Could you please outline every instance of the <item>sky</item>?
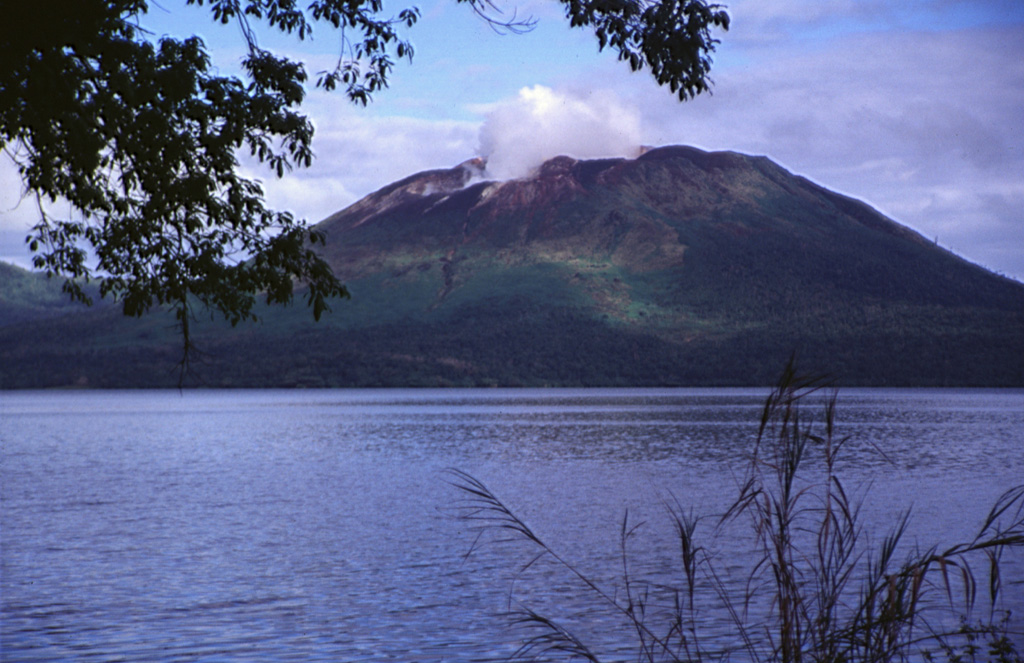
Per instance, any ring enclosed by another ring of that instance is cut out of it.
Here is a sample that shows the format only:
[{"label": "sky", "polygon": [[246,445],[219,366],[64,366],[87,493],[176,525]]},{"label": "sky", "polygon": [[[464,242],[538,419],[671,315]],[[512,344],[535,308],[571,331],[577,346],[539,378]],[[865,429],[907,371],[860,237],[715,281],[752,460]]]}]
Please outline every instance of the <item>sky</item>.
[{"label": "sky", "polygon": [[[525,34],[500,34],[454,0],[410,1],[422,11],[420,22],[405,34],[415,46],[414,60],[398,62],[389,87],[365,107],[353,105],[341,94],[311,90],[303,107],[316,126],[314,166],[294,171],[281,180],[249,163],[246,172],[263,181],[270,204],[314,223],[395,180],[423,170],[452,167],[475,156],[487,156],[490,178],[521,177],[545,159],[562,154],[581,158],[635,155],[639,147],[678,144],[767,156],[794,173],[862,201],[971,261],[1024,282],[1024,1],[1010,0],[741,0],[724,3],[733,21],[714,54],[712,93],[683,103],[644,72],[633,73],[610,52],[601,53],[591,32],[569,28],[556,2],[497,0],[505,15],[535,18],[536,28]],[[213,25],[206,9],[184,6],[184,0],[157,0],[142,23],[156,34],[203,36],[222,72],[236,71],[243,53],[237,27]],[[19,199],[19,182],[9,163],[0,163],[0,259],[28,266],[23,237],[33,220],[34,202]],[[307,62],[311,73],[327,68],[337,55],[338,35],[322,24],[308,43],[261,31],[261,44]],[[391,2],[384,8],[396,13],[407,4]]]}]

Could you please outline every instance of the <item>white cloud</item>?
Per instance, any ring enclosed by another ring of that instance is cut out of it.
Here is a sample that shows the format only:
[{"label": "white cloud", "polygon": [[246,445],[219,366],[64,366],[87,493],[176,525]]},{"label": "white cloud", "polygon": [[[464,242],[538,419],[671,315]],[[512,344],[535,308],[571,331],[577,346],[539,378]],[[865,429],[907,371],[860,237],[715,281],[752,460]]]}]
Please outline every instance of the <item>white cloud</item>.
[{"label": "white cloud", "polygon": [[995,28],[936,32],[859,32],[816,45],[812,53],[803,45],[744,43],[737,47],[745,64],[716,69],[714,94],[681,104],[642,74],[631,75],[621,63],[602,61],[586,81],[548,78],[549,84],[528,86],[501,101],[469,107],[469,114],[483,117],[482,123],[375,116],[346,106],[342,112],[313,111],[318,124],[315,168],[293,174],[288,197],[308,220],[315,221],[383,185],[424,169],[451,167],[476,153],[489,156],[490,177],[518,177],[558,153],[583,158],[632,154],[638,144],[685,144],[765,155],[827,187],[860,198],[896,219],[985,266],[1024,278],[1024,224],[1020,172],[1024,172],[1024,57],[1024,32]]},{"label": "white cloud", "polygon": [[782,25],[791,27],[802,24],[819,22],[863,13],[869,11],[877,11],[883,3],[866,0],[774,0],[768,3],[761,0],[735,0],[725,5],[735,21],[747,22],[761,30],[768,24]]},{"label": "white cloud", "polygon": [[0,155],[0,230],[9,231],[26,231],[36,222],[37,210],[34,200],[30,197],[23,196],[23,186],[20,176],[14,163],[7,154]]},{"label": "white cloud", "polygon": [[[38,202],[33,195],[23,195],[24,187],[15,165],[8,154],[4,153],[0,158],[0,261],[15,264],[24,268],[31,268],[31,255],[25,240],[31,229],[39,220]],[[46,204],[48,213],[58,213],[59,204]]]},{"label": "white cloud", "polygon": [[314,224],[381,187],[419,171],[451,167],[473,156],[478,126],[474,122],[433,121],[401,116],[378,116],[323,94],[309,109],[316,122],[314,141],[315,160],[310,168],[294,170],[278,180],[266,169],[249,165],[246,173],[262,181],[269,205],[277,209],[288,210]]},{"label": "white cloud", "polygon": [[583,158],[635,155],[641,143],[640,117],[637,110],[621,101],[614,93],[604,90],[592,90],[587,93],[553,89],[539,85],[521,89],[516,97],[499,103],[488,113],[480,132],[479,153],[487,159],[488,176],[500,179],[522,177],[551,157],[562,155]]},{"label": "white cloud", "polygon": [[724,41],[728,44],[771,44],[784,47],[798,41],[807,44],[831,40],[840,35],[871,32],[906,33],[921,30],[945,31],[951,28],[959,29],[1003,24],[1024,18],[1024,7],[1019,0],[905,0],[899,3],[888,0],[759,0],[732,0],[725,3],[733,21],[733,28]]},{"label": "white cloud", "polygon": [[[935,32],[884,32],[852,34],[817,47],[813,54],[801,46],[748,46],[743,50],[746,66],[723,69],[716,76],[714,94],[681,105],[650,91],[643,106],[647,140],[655,144],[687,143],[708,149],[727,149],[769,156],[786,167],[829,188],[860,198],[896,219],[981,264],[1024,280],[1024,225],[1021,175],[1024,167],[1024,32],[994,28]],[[634,81],[625,81],[635,95],[645,94]]]},{"label": "white cloud", "polygon": [[[631,154],[638,144],[684,144],[766,155],[825,186],[862,199],[895,218],[984,265],[1024,279],[1024,183],[1024,33],[1018,28],[1023,11],[1019,0],[913,0],[904,4],[878,0],[726,0],[734,24],[722,39],[713,73],[715,94],[682,104],[643,73],[633,74],[610,54],[595,58],[596,45],[586,31],[564,29],[564,19],[532,1],[510,5],[543,20],[535,34],[495,39],[486,26],[473,24],[471,12],[427,2],[423,22],[411,33],[417,44],[416,63],[397,68],[393,87],[365,109],[349,105],[340,94],[311,93],[304,107],[317,124],[314,166],[278,180],[264,169],[250,171],[264,181],[270,204],[315,222],[380,187],[418,171],[451,167],[481,152],[489,156],[492,175],[517,176],[558,153],[583,158]],[[29,227],[21,215],[35,207],[26,201],[12,215],[6,202],[0,210],[0,228]],[[432,22],[431,7],[444,9],[445,15]],[[994,28],[1003,14],[1009,27]]]}]

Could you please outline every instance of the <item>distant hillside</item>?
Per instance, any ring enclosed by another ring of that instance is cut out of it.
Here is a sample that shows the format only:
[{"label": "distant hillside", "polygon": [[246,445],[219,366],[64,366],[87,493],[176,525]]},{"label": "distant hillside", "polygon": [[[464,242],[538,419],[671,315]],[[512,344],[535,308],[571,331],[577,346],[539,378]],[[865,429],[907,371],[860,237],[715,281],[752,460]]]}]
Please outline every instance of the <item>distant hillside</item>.
[{"label": "distant hillside", "polygon": [[[835,376],[841,383],[867,385],[1024,385],[1024,286],[969,263],[861,203],[795,176],[763,157],[666,146],[636,158],[579,161],[562,156],[547,162],[529,179],[489,183],[479,159],[451,169],[419,173],[388,186],[318,224],[329,238],[325,253],[354,295],[317,326],[301,308],[268,312],[263,325],[228,330],[210,325],[199,340],[207,354],[195,377],[204,384],[228,386],[741,385],[769,383],[794,351],[805,368]],[[40,343],[30,324],[2,329],[3,361],[17,367],[24,356],[47,357],[33,384],[155,385],[171,376],[154,374],[153,356],[173,356],[173,339],[151,323],[136,323],[120,345],[114,331],[103,331],[104,350],[97,350],[89,334],[72,333],[75,342]],[[24,372],[16,368],[0,376],[2,386],[25,386]]]},{"label": "distant hillside", "polygon": [[62,281],[58,279],[49,279],[44,274],[32,272],[4,262],[0,262],[0,326],[7,326],[42,319],[83,312],[83,307],[71,301],[69,296],[62,291]]}]

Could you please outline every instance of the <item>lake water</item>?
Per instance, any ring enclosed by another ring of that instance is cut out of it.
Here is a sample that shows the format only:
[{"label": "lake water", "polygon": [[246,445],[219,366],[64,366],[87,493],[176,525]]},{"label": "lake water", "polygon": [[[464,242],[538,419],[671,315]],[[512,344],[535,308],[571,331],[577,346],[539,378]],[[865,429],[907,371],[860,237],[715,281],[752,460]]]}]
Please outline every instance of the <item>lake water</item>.
[{"label": "lake water", "polygon": [[[767,390],[507,390],[7,392],[0,394],[2,569],[0,657],[4,661],[499,661],[516,651],[521,635],[501,613],[519,601],[565,618],[614,651],[629,644],[631,635],[559,567],[541,561],[522,572],[533,553],[528,545],[480,539],[471,524],[457,517],[460,494],[449,484],[451,467],[481,479],[558,552],[621,596],[619,537],[622,518],[645,523],[631,545],[636,575],[669,573],[673,552],[664,502],[673,499],[704,513],[720,512],[734,494]],[[1024,480],[1024,391],[846,390],[839,394],[839,433],[853,435],[842,464],[846,483],[864,497],[869,534],[878,539],[903,508],[914,507],[908,540],[924,547],[970,536],[999,493]],[[1024,612],[1024,562],[1011,556],[1003,594],[1019,618]],[[727,576],[741,563],[742,554],[720,542],[719,559]],[[708,609],[708,630],[729,633],[726,616]]]}]

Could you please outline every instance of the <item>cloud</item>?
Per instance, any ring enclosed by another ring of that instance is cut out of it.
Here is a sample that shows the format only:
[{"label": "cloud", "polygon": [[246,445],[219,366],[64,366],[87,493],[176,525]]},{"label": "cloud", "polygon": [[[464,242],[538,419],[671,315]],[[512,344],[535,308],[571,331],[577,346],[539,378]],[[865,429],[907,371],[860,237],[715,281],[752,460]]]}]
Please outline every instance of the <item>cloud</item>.
[{"label": "cloud", "polygon": [[[441,120],[435,121],[399,116],[380,116],[350,105],[332,95],[313,93],[304,109],[315,119],[316,129],[313,146],[316,157],[311,168],[296,168],[280,179],[268,168],[243,155],[241,173],[262,183],[268,207],[289,212],[314,224],[381,187],[419,171],[453,166],[473,156],[478,138],[479,122]],[[21,180],[10,158],[5,156],[0,159],[0,260],[29,267],[32,261],[23,239],[39,218],[33,197],[20,199]],[[55,214],[68,214],[67,205],[50,206]]]},{"label": "cloud", "polygon": [[[681,144],[767,155],[784,166],[831,189],[865,200],[886,214],[980,264],[1024,280],[1024,229],[1023,206],[1024,127],[1024,33],[1014,29],[984,28],[915,32],[901,29],[851,32],[813,45],[757,42],[743,33],[757,25],[738,23],[723,39],[722,49],[734,48],[739,56],[716,70],[714,94],[681,104],[668,92],[610,59],[596,65],[587,81],[547,78],[548,85],[525,86],[500,101],[457,109],[464,121],[385,116],[337,106],[310,109],[318,124],[314,168],[293,173],[287,185],[267,185],[272,202],[315,221],[390,182],[422,170],[451,167],[476,153],[489,158],[489,177],[521,177],[548,158],[562,154],[583,158],[634,155],[638,144]],[[805,4],[790,0],[775,11],[795,16]],[[834,17],[853,13],[850,3],[833,3]],[[768,15],[764,20],[781,21],[787,16]]]},{"label": "cloud", "polygon": [[[722,37],[713,69],[714,93],[681,105],[669,91],[656,86],[647,72],[633,74],[609,52],[594,58],[596,47],[589,30],[570,30],[538,0],[507,5],[543,19],[534,34],[499,39],[469,13],[446,8],[444,19],[416,26],[417,62],[396,68],[393,87],[366,109],[351,106],[340,96],[311,91],[302,109],[316,121],[315,164],[278,180],[265,168],[249,169],[264,182],[269,204],[315,222],[393,181],[423,170],[451,167],[475,155],[488,155],[492,177],[517,177],[558,153],[583,158],[632,155],[637,145],[685,144],[765,155],[829,188],[856,197],[977,262],[1024,280],[1024,179],[1024,86],[1024,5],[1018,0],[916,0],[907,4],[876,0],[735,0],[726,3],[734,23]],[[27,200],[14,210],[0,209],[0,229],[27,228],[34,204]]]},{"label": "cloud", "polygon": [[1019,0],[913,0],[909,2],[892,2],[888,0],[774,0],[768,3],[761,0],[734,0],[725,4],[733,19],[732,29],[723,41],[727,44],[770,44],[780,47],[798,41],[805,44],[832,40],[841,35],[870,32],[911,32],[919,30],[945,31],[951,29],[999,25],[1024,20],[1024,7]]},{"label": "cloud", "polygon": [[34,199],[23,195],[24,187],[14,161],[4,152],[0,158],[0,230],[7,231],[26,231],[37,222],[38,212]]},{"label": "cloud", "polygon": [[610,91],[594,90],[585,93],[553,89],[539,85],[521,89],[516,97],[498,103],[489,110],[480,130],[479,154],[487,159],[487,175],[499,179],[523,177],[550,157],[564,155],[580,158],[591,158],[615,156],[634,156],[640,146],[642,134],[639,113]]},{"label": "cloud", "polygon": [[[16,166],[10,156],[5,152],[0,158],[0,261],[15,264],[24,268],[32,268],[31,255],[25,240],[32,227],[37,224],[40,218],[38,202],[34,195],[23,195],[24,187]],[[67,203],[52,203],[44,201],[47,213],[53,215],[70,214]]]},{"label": "cloud", "polygon": [[276,209],[288,210],[312,223],[318,222],[387,184],[420,171],[454,166],[473,156],[479,124],[474,122],[417,119],[412,117],[374,115],[324,96],[314,102],[308,110],[315,119],[316,129],[313,145],[315,158],[311,168],[297,168],[279,180],[268,170],[256,164],[247,164],[246,175],[262,180],[268,204]]},{"label": "cloud", "polygon": [[885,3],[874,0],[774,0],[768,3],[761,0],[736,0],[727,4],[727,9],[733,17],[735,22],[749,22],[759,32],[770,26],[791,30],[797,26],[824,22],[854,16],[883,11]]},{"label": "cloud", "polygon": [[[1024,97],[1024,33],[1011,28],[976,28],[940,31],[889,31],[856,33],[814,46],[743,46],[744,65],[719,69],[713,94],[681,105],[648,92],[643,117],[647,141],[656,144],[685,142],[707,149],[727,149],[769,156],[782,165],[829,188],[864,200],[888,215],[978,263],[1024,280],[1024,252],[1006,248],[1024,246],[1024,183],[1019,176],[1024,170]],[[626,81],[622,94],[643,95],[634,82]]]}]

